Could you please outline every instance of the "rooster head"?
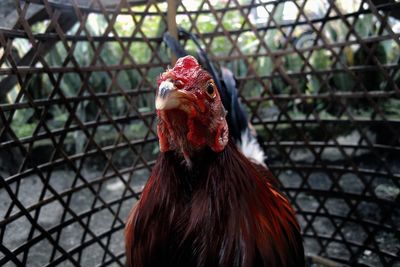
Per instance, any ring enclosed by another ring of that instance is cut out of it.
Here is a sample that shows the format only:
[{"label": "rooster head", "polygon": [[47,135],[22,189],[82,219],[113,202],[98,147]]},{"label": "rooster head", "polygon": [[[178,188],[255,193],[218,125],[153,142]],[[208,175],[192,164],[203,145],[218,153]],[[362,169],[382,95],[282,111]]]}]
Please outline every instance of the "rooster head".
[{"label": "rooster head", "polygon": [[189,164],[190,162],[190,157],[197,151],[201,150],[207,146],[216,152],[222,151],[228,142],[228,126],[225,118],[226,112],[224,108],[217,88],[211,76],[207,71],[203,70],[194,57],[190,56],[186,56],[178,59],[175,65],[172,69],[168,69],[158,78],[158,87],[156,95],[156,105],[157,115],[159,119],[157,127],[161,152],[174,151],[181,153]]}]

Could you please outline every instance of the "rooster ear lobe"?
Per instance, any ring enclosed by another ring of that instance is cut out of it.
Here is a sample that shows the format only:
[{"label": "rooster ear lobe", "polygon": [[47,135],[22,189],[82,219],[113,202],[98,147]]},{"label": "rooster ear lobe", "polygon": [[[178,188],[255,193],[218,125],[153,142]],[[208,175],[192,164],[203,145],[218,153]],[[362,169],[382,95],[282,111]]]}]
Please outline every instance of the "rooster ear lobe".
[{"label": "rooster ear lobe", "polygon": [[215,133],[214,140],[213,144],[210,146],[213,151],[215,152],[219,152],[223,151],[228,142],[229,136],[228,126],[225,118],[222,118],[216,129]]}]

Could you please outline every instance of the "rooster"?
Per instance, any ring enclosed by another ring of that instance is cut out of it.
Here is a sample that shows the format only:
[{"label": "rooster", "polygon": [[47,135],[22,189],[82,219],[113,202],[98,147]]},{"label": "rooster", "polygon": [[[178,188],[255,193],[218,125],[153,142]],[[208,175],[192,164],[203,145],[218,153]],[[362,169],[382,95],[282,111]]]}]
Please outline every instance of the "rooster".
[{"label": "rooster", "polygon": [[[214,63],[209,58],[206,52],[202,47],[199,39],[194,34],[189,32],[182,28],[179,28],[179,33],[181,37],[191,39],[196,46],[197,50],[197,58],[200,65],[210,73],[219,91],[222,103],[225,108],[228,112],[226,118],[231,136],[243,154],[266,171],[269,172],[264,161],[266,156],[257,139],[257,135],[252,125],[248,120],[248,116],[239,101],[235,78],[232,72],[228,68],[222,67],[218,69]],[[167,32],[164,32],[163,40],[166,44],[176,56],[181,57],[189,55],[189,53],[182,47],[180,43]],[[277,179],[275,183],[279,184]]]},{"label": "rooster", "polygon": [[249,159],[241,153],[230,136],[226,116],[226,112],[216,85],[210,74],[201,68],[196,59],[190,55],[177,60],[175,66],[162,74],[158,81],[158,89],[156,95],[156,107],[158,119],[157,130],[160,148],[160,153],[140,199],[129,215],[125,230],[127,266],[142,267],[172,266],[181,267],[256,267],[260,266],[279,267],[305,266],[304,251],[300,230],[293,211],[286,198],[278,192]]}]

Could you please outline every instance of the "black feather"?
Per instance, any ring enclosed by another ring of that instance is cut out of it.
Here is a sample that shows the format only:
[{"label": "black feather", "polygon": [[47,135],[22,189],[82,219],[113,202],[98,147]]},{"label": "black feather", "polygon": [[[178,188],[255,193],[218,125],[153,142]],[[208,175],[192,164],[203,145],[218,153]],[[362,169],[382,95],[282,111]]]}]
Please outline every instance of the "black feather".
[{"label": "black feather", "polygon": [[231,134],[233,138],[237,141],[241,141],[241,135],[248,127],[248,119],[246,114],[242,106],[239,101],[236,83],[233,73],[227,68],[221,67],[221,74],[223,82],[223,87],[225,92],[228,97],[225,102],[227,106],[225,106],[230,114],[227,119],[228,119],[228,124],[230,127]]},{"label": "black feather", "polygon": [[163,40],[166,44],[178,58],[186,56],[188,54],[180,44],[179,41],[174,38],[167,32],[165,32],[163,36]]}]

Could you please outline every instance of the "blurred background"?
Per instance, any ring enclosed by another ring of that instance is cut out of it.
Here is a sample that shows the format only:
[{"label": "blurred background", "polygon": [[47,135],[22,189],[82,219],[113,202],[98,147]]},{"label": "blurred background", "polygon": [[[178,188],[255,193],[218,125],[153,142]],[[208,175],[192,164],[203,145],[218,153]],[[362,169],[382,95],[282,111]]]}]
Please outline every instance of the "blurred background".
[{"label": "blurred background", "polygon": [[[154,98],[157,77],[170,63],[171,53],[161,39],[167,30],[167,1],[117,0],[34,0],[26,1],[2,0],[0,7],[0,266],[124,266],[123,227],[127,214],[139,197],[159,150],[155,131]],[[352,266],[400,266],[400,179],[400,0],[309,0],[297,1],[223,0],[170,1],[176,8],[176,22],[178,26],[196,35],[212,61],[233,71],[237,79],[239,96],[259,136],[268,157],[267,162],[274,174],[282,181],[283,189],[296,209],[303,231],[307,253],[322,256]],[[180,43],[192,54],[196,54],[196,47],[192,40],[180,36]]]}]

